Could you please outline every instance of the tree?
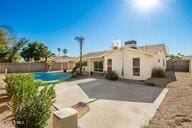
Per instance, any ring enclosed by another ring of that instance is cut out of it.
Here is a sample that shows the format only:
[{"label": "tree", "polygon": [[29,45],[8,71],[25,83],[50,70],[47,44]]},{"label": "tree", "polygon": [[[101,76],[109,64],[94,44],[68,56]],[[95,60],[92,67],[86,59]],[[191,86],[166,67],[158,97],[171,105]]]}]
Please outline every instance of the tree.
[{"label": "tree", "polygon": [[0,62],[17,62],[21,57],[20,58],[20,54],[19,52],[22,47],[29,41],[24,38],[18,39],[14,36],[14,34],[13,29],[10,27],[1,25],[0,28]]},{"label": "tree", "polygon": [[80,48],[80,73],[82,76],[82,48],[84,40],[85,40],[84,37],[80,36],[81,37],[76,36],[75,39],[76,40],[79,42]]},{"label": "tree", "polygon": [[66,55],[68,51],[65,47],[62,51],[64,55]]},{"label": "tree", "polygon": [[0,27],[0,44],[6,44],[7,40],[7,36],[5,31],[4,28]]},{"label": "tree", "polygon": [[8,63],[9,62],[18,62],[16,61],[20,58],[19,55],[20,55],[19,52],[28,42],[28,41],[30,41],[25,38],[22,38],[17,41],[15,43],[9,51]]},{"label": "tree", "polygon": [[170,59],[173,60],[182,60],[184,56],[183,54],[179,53],[176,55],[172,54],[171,56],[170,54]]},{"label": "tree", "polygon": [[6,50],[7,48],[8,36],[6,32],[5,27],[4,29],[1,25],[0,28],[0,62],[4,62],[6,59],[6,53],[7,51]]},{"label": "tree", "polygon": [[46,59],[44,60],[47,61],[47,59],[50,55],[51,57],[51,53],[48,48],[48,47],[41,43],[42,42],[35,41],[33,42],[28,44],[28,46],[23,48],[22,53],[21,51],[21,56],[23,57],[25,61],[32,61],[30,60],[38,61],[42,58]]},{"label": "tree", "polygon": [[60,56],[61,48],[57,48],[58,54],[58,56]]},{"label": "tree", "polygon": [[46,63],[48,58],[48,57],[52,56],[52,54],[50,50],[49,51],[48,47],[43,47],[42,50],[42,55],[41,55],[45,60]]}]

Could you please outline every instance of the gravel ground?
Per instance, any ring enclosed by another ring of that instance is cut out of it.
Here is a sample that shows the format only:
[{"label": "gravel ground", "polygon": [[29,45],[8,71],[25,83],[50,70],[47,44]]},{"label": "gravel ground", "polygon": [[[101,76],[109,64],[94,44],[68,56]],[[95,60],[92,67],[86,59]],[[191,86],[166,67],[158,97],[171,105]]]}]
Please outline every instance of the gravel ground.
[{"label": "gravel ground", "polygon": [[160,106],[157,111],[154,117],[150,122],[150,124],[145,128],[192,128],[192,76],[186,73],[175,73],[175,74],[177,81],[169,83],[166,87],[170,89],[169,90],[165,98]]}]

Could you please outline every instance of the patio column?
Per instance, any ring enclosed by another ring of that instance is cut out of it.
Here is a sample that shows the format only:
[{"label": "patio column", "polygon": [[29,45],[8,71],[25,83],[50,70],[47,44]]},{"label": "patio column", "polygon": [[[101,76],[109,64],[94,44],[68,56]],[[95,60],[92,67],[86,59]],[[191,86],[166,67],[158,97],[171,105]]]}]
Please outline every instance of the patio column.
[{"label": "patio column", "polygon": [[191,76],[192,74],[192,58],[190,58],[189,63],[189,72]]},{"label": "patio column", "polygon": [[91,75],[90,71],[91,69],[90,62],[91,64],[90,59],[88,59],[88,68],[89,78]]},{"label": "patio column", "polygon": [[61,62],[60,65],[62,67],[60,67],[62,71],[65,70],[63,69],[64,65],[63,63],[65,62]]},{"label": "patio column", "polygon": [[69,60],[68,58],[67,62],[68,66],[67,64],[67,68],[69,71]]}]

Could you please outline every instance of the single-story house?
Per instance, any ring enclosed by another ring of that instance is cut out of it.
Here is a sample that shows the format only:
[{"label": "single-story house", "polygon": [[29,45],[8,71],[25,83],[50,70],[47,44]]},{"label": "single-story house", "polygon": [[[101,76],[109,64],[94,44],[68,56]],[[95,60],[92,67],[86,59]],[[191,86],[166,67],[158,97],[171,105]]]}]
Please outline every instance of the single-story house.
[{"label": "single-story house", "polygon": [[166,48],[167,47],[163,44],[152,45],[148,45],[140,47],[136,47],[135,42],[128,42],[122,47],[114,47],[112,50],[88,53],[83,56],[83,60],[87,62],[87,66],[85,69],[89,74],[93,73],[104,73],[110,71],[115,71],[118,75],[121,78],[126,79],[141,80],[145,80],[151,77],[152,69],[157,67],[158,68],[162,68],[164,71],[166,68],[166,58],[168,54]]},{"label": "single-story house", "polygon": [[65,69],[72,70],[75,66],[75,65],[79,60],[79,58],[77,57],[61,56],[54,56],[56,57],[52,57],[48,58],[48,62],[54,63],[59,65],[58,66],[60,65],[60,69],[62,70]]}]

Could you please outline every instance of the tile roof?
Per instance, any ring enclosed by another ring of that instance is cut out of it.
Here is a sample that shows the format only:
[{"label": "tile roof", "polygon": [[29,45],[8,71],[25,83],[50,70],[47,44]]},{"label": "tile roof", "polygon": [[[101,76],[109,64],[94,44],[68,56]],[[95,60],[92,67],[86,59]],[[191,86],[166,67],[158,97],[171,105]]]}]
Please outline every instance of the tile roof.
[{"label": "tile roof", "polygon": [[85,57],[97,57],[102,55],[110,51],[100,51],[98,52],[91,52],[84,55],[82,56]]},{"label": "tile roof", "polygon": [[68,60],[72,60],[76,58],[75,57],[63,56],[58,56],[54,57],[48,58],[48,61],[55,62],[68,62]]},{"label": "tile roof", "polygon": [[165,50],[165,53],[168,55],[165,44],[157,44],[155,45],[149,45],[138,47],[138,49],[149,52],[156,53],[160,50]]},{"label": "tile roof", "polygon": [[[149,45],[138,47],[136,47],[138,48],[134,50],[149,52],[150,53],[156,53],[160,50],[165,50],[166,54],[168,55],[165,44],[157,44],[155,45]],[[102,55],[112,50],[107,50],[109,51],[103,51],[95,52],[91,52],[84,55],[82,56],[84,57],[88,57],[86,58],[91,57],[97,57]]]}]

